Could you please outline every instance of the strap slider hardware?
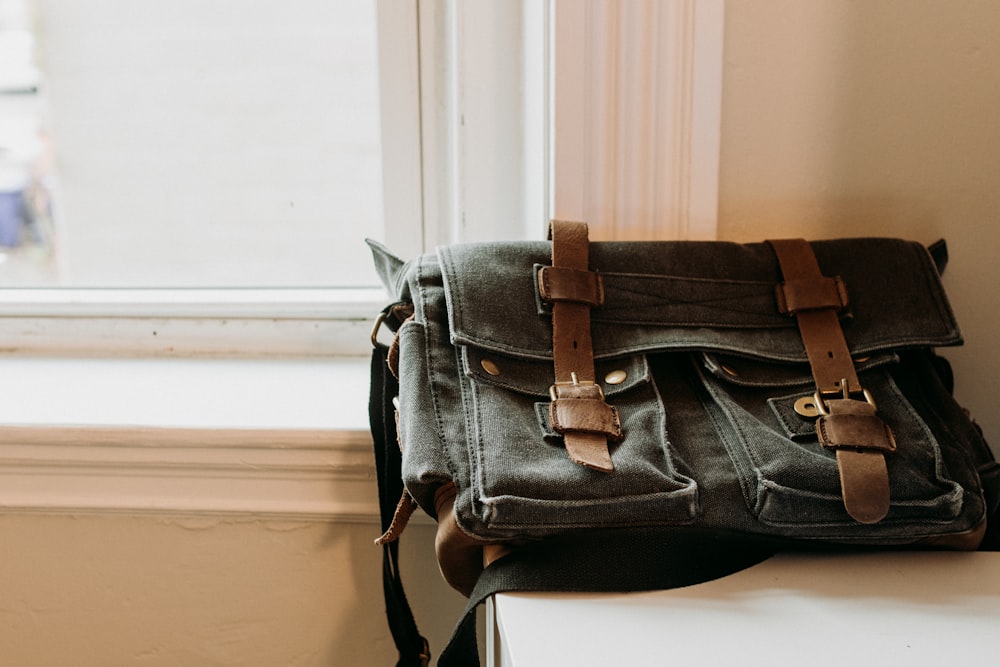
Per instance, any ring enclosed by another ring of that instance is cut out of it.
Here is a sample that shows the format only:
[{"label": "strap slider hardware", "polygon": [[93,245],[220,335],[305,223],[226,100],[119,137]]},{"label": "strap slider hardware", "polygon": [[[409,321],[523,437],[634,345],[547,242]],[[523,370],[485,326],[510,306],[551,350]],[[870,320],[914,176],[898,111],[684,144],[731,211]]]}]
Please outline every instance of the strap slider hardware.
[{"label": "strap slider hardware", "polygon": [[857,396],[859,400],[863,400],[871,406],[873,411],[877,410],[877,406],[870,392],[866,389],[860,386],[850,387],[846,378],[839,382],[839,389],[835,390],[826,390],[818,389],[815,393],[813,399],[813,404],[821,416],[829,416],[830,412],[826,404],[825,399],[842,398],[846,400],[852,398],[852,396]]},{"label": "strap slider hardware", "polygon": [[573,398],[581,398],[583,397],[601,400],[606,400],[602,387],[593,381],[580,381],[576,372],[571,372],[571,381],[557,382],[550,386],[549,391],[550,397],[552,401],[558,400],[561,388],[575,387],[580,390],[573,393]]}]

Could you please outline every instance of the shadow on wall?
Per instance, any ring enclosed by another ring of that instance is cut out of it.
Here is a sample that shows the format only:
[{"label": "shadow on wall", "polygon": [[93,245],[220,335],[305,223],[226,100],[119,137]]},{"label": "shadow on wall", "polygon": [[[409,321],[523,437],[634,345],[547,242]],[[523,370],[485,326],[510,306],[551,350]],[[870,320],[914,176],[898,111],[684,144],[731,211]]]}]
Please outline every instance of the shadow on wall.
[{"label": "shadow on wall", "polygon": [[[378,535],[378,524],[358,526],[348,534],[334,526],[328,531],[327,542],[348,541],[350,576],[337,581],[350,581],[355,589],[350,593],[359,600],[356,618],[344,619],[331,630],[333,653],[344,664],[370,665],[395,664],[397,655],[387,623],[382,588],[382,549],[372,543]],[[439,573],[434,553],[435,526],[420,521],[415,517],[400,539],[400,567],[405,590],[420,631],[429,640],[433,656],[439,656],[465,607],[466,599],[446,585]],[[369,631],[370,637],[358,633],[365,630]],[[486,646],[480,637],[480,648]],[[479,625],[482,632],[482,612]]]}]

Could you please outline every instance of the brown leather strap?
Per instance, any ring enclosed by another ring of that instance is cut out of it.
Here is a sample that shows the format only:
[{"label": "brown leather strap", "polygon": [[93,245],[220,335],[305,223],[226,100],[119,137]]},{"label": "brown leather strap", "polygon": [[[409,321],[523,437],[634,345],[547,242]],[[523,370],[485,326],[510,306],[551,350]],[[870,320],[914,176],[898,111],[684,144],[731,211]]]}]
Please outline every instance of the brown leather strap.
[{"label": "brown leather strap", "polygon": [[[594,381],[593,357],[590,321],[590,304],[572,300],[552,301],[553,345],[556,383],[571,383],[574,377],[581,383]],[[556,269],[568,269],[580,272],[589,272],[589,243],[587,226],[583,223],[560,221],[553,221],[549,229],[552,242],[552,266]]]},{"label": "brown leather strap", "polygon": [[894,451],[896,446],[891,430],[877,415],[871,398],[860,384],[837,313],[847,306],[848,298],[841,279],[823,276],[811,246],[802,239],[769,241],[778,258],[784,281],[777,286],[778,304],[783,311],[796,318],[817,388],[816,401],[822,412],[816,423],[816,431],[823,446],[836,450],[843,499],[846,511],[860,523],[876,523],[887,515],[890,505],[889,482],[885,453]]},{"label": "brown leather strap", "polygon": [[553,428],[562,435],[568,455],[575,463],[603,472],[614,471],[607,442],[622,437],[617,410],[605,403],[603,393],[595,380],[590,310],[604,299],[599,275],[589,271],[589,242],[587,225],[577,222],[553,221],[550,226],[552,245],[552,268],[539,272],[539,288],[541,297],[552,304],[554,374],[550,415]]},{"label": "brown leather strap", "polygon": [[784,280],[777,287],[779,307],[788,314],[796,317],[817,386],[823,394],[842,394],[841,380],[847,379],[851,388],[859,386],[852,359],[838,319],[838,312],[848,305],[847,295],[840,278],[830,278],[823,275],[810,245],[801,238],[769,241],[779,260]]},{"label": "brown leather strap", "polygon": [[376,546],[381,546],[398,540],[418,506],[408,491],[404,489],[394,512],[392,520],[389,527],[380,537],[375,540]]}]

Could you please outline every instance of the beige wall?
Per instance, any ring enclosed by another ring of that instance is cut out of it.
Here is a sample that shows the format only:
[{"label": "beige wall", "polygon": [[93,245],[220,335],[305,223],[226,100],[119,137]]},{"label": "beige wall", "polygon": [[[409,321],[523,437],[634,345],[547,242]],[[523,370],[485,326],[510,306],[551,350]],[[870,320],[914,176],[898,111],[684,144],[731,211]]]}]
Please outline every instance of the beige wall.
[{"label": "beige wall", "polygon": [[1000,3],[978,0],[943,2],[936,0],[727,0],[720,197],[720,238],[742,240],[792,235],[814,238],[875,235],[901,236],[929,243],[946,237],[952,256],[944,281],[967,340],[966,347],[944,353],[955,364],[958,397],[983,426],[996,452],[1000,443],[1000,354],[995,347],[1000,269],[1000,57]]},{"label": "beige wall", "polygon": [[[385,623],[381,593],[381,551],[371,543],[378,526],[115,516],[80,516],[0,515],[0,664],[22,667],[110,667],[132,665],[171,667],[223,666],[267,667],[395,664],[395,654]],[[403,545],[404,577],[422,628],[437,649],[441,648],[465,601],[439,581],[428,554],[433,554],[433,528],[415,525],[408,528]]]}]

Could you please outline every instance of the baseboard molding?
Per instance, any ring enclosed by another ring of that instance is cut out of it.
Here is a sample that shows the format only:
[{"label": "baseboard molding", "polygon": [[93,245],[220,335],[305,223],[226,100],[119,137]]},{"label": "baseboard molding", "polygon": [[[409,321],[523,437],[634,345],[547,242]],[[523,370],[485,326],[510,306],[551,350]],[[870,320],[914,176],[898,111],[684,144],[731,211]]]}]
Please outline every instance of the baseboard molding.
[{"label": "baseboard molding", "polygon": [[81,514],[101,513],[235,516],[297,520],[378,523],[377,490],[370,435],[362,431],[267,429],[157,428],[120,426],[0,426],[0,511]]}]

